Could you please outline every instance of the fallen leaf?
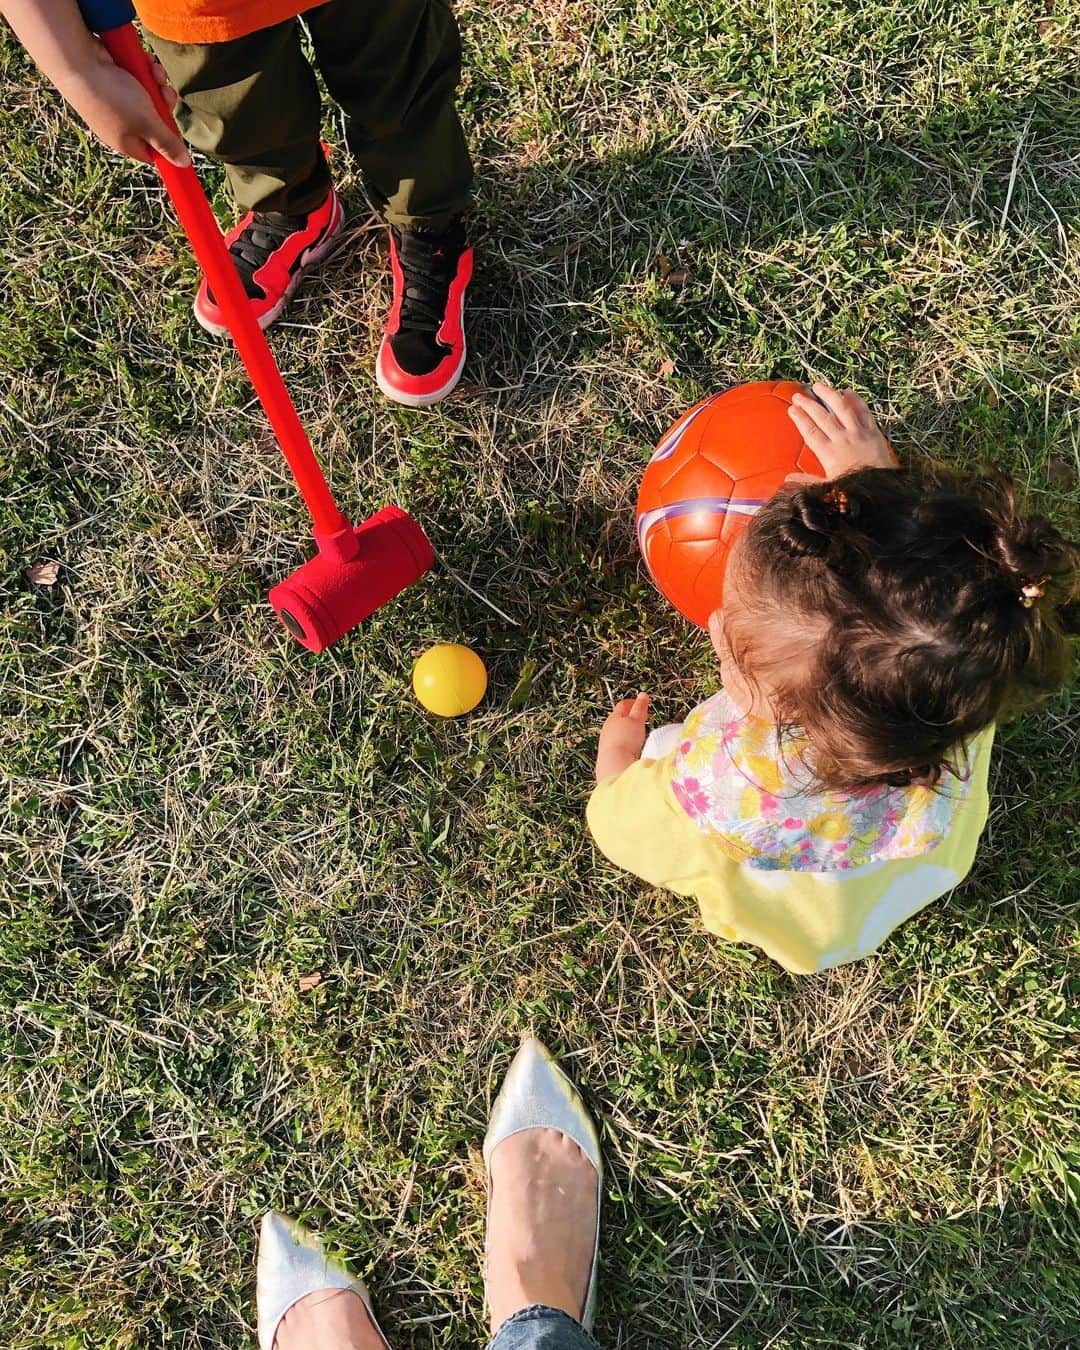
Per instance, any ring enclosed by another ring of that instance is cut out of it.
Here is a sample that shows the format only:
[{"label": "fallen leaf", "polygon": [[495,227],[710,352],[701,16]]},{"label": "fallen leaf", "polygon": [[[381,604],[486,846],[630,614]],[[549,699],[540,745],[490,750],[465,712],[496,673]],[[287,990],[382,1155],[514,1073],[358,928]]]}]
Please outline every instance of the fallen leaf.
[{"label": "fallen leaf", "polygon": [[55,561],[42,561],[25,568],[24,574],[31,583],[47,586],[55,585],[58,579],[60,564]]},{"label": "fallen leaf", "polygon": [[674,360],[667,358],[661,364],[658,369],[657,373],[660,378],[666,378],[674,374],[676,367]]},{"label": "fallen leaf", "polygon": [[307,991],[318,987],[322,982],[323,977],[320,972],[314,972],[300,977],[298,981],[298,986],[301,991]]},{"label": "fallen leaf", "polygon": [[1076,468],[1065,460],[1053,459],[1048,464],[1046,472],[1048,479],[1052,485],[1065,491],[1072,491],[1077,485],[1078,477]]}]

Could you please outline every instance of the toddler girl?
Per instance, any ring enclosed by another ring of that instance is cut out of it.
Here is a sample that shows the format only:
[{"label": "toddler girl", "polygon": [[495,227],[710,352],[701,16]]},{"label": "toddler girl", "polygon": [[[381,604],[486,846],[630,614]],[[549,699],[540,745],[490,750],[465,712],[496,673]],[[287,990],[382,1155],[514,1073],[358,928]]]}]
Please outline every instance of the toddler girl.
[{"label": "toddler girl", "polygon": [[796,474],[754,518],[729,552],[723,600],[709,622],[723,687],[678,726],[659,728],[646,739],[649,696],[620,702],[602,729],[587,822],[605,856],[649,882],[698,899],[706,927],[725,938],[755,943],[794,974],[818,971],[866,956],[905,919],[958,884],[969,871],[988,812],[987,774],[996,720],[1061,687],[1069,658],[1058,607],[1072,597],[1078,552],[1043,517],[1022,515],[1010,485],[929,468],[901,469],[862,400],[820,384],[796,398],[790,413],[829,477],[824,481]]}]

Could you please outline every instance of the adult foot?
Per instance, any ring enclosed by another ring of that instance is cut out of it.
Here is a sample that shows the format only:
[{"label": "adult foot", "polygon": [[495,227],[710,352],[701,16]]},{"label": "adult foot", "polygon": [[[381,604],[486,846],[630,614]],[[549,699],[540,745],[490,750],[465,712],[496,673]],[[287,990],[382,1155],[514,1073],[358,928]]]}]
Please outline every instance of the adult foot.
[{"label": "adult foot", "polygon": [[259,1241],[256,1289],[259,1350],[387,1350],[387,1344],[377,1327],[365,1286],[326,1254],[319,1238],[305,1227],[272,1210],[263,1216]]},{"label": "adult foot", "polygon": [[596,1244],[598,1180],[596,1169],[579,1146],[559,1130],[541,1127],[514,1133],[498,1144],[490,1156],[487,1255],[487,1282],[492,1334],[514,1313],[535,1303],[557,1308],[579,1321],[583,1319]]},{"label": "adult foot", "polygon": [[273,1350],[385,1350],[386,1343],[373,1324],[367,1309],[359,1295],[349,1289],[326,1289],[309,1294],[292,1305],[279,1322]]}]

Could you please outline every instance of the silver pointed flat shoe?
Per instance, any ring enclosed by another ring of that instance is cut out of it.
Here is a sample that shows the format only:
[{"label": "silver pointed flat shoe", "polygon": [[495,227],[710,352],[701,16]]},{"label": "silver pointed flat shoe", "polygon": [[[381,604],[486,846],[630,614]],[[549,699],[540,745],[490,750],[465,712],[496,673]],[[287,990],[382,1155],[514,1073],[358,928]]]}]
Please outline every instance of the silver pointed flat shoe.
[{"label": "silver pointed flat shoe", "polygon": [[485,1165],[488,1171],[490,1196],[490,1160],[497,1146],[512,1135],[535,1128],[549,1128],[559,1131],[578,1145],[596,1171],[596,1231],[586,1299],[580,1323],[588,1330],[592,1328],[595,1306],[599,1250],[601,1190],[603,1171],[599,1137],[596,1127],[575,1087],[543,1044],[534,1038],[528,1038],[523,1043],[511,1065],[492,1110],[483,1147]]},{"label": "silver pointed flat shoe", "polygon": [[378,1326],[366,1286],[325,1255],[320,1239],[303,1226],[271,1210],[263,1216],[258,1251],[256,1296],[259,1350],[272,1350],[281,1320],[295,1303],[309,1294],[322,1290],[348,1289],[359,1296],[377,1333],[388,1350],[389,1345]]}]

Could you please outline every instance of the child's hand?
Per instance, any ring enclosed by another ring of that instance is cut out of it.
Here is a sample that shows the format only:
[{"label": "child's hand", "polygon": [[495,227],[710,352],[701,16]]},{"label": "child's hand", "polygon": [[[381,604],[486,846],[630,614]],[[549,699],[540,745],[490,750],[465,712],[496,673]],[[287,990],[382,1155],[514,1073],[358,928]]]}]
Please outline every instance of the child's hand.
[{"label": "child's hand", "polygon": [[[821,462],[826,477],[831,479],[851,470],[864,467],[893,468],[899,466],[896,457],[863,400],[850,390],[842,393],[823,382],[813,384],[813,394],[795,393],[788,413],[807,445]],[[805,480],[803,475],[796,475],[799,481]]]},{"label": "child's hand", "polygon": [[[155,150],[178,168],[191,165],[190,155],[178,134],[163,123],[149,95],[135,78],[115,64],[103,45],[91,36],[75,0],[0,0],[0,10],[41,70],[98,137],[116,151],[149,162]],[[154,60],[153,73],[171,110],[179,96],[168,84],[164,69]]]},{"label": "child's hand", "polygon": [[[152,151],[156,151],[176,167],[187,167],[193,162],[181,138],[162,121],[149,96],[136,79],[114,63],[103,48],[99,48],[100,58],[87,63],[62,91],[90,129],[109,147],[132,158],[147,162],[152,162]],[[166,73],[160,63],[153,61],[153,71],[171,110],[179,100],[176,91],[168,85]]]},{"label": "child's hand", "polygon": [[599,739],[595,773],[598,782],[621,772],[640,757],[646,739],[650,700],[649,694],[639,693],[634,699],[628,698],[619,702],[604,723]]}]

